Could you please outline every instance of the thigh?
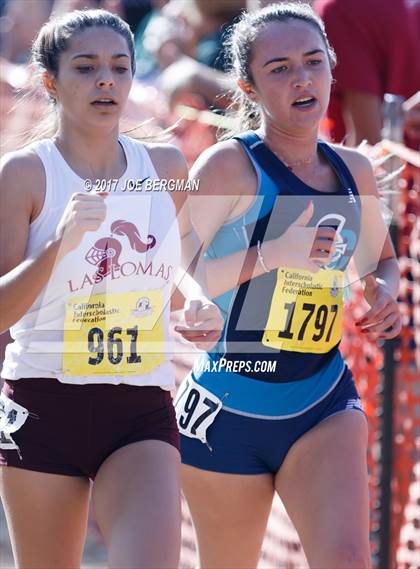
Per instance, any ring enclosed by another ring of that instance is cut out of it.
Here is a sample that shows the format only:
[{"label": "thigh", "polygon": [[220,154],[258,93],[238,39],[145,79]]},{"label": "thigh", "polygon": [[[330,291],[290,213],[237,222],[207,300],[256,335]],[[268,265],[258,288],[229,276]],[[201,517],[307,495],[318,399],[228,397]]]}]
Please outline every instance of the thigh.
[{"label": "thigh", "polygon": [[109,556],[108,563],[110,568],[130,567],[130,569],[157,567],[161,569],[177,567],[179,559],[181,514],[180,509],[180,459],[178,450],[173,446],[165,442],[156,440],[147,440],[126,445],[114,452],[100,467],[93,486],[93,503],[96,519],[106,542]]},{"label": "thigh", "polygon": [[256,568],[273,498],[273,478],[271,474],[246,475],[230,474],[201,470],[192,466],[182,465],[182,485],[192,517],[197,538],[201,569]]},{"label": "thigh", "polygon": [[0,493],[5,512],[16,565],[18,567],[28,569],[76,569],[80,566],[86,531],[90,485],[86,478],[45,473],[9,467],[0,467]]},{"label": "thigh", "polygon": [[359,410],[341,412],[327,418],[300,438],[290,450],[276,477],[276,488],[299,534],[307,557],[311,567],[321,567],[325,569],[348,568],[364,569],[369,566],[369,543],[368,486],[366,452],[367,448],[367,423],[365,417]]}]

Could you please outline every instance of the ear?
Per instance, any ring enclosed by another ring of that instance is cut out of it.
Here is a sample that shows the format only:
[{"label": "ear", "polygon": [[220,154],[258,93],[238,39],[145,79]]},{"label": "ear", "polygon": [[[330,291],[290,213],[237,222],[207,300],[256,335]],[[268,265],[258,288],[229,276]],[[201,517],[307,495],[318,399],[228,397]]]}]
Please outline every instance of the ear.
[{"label": "ear", "polygon": [[254,103],[258,103],[258,96],[254,90],[253,85],[248,82],[242,79],[238,79],[237,84],[240,90],[246,94]]},{"label": "ear", "polygon": [[48,93],[50,97],[56,101],[57,101],[57,91],[55,82],[55,78],[51,76],[48,72],[44,72],[42,75],[42,80],[44,87]]}]

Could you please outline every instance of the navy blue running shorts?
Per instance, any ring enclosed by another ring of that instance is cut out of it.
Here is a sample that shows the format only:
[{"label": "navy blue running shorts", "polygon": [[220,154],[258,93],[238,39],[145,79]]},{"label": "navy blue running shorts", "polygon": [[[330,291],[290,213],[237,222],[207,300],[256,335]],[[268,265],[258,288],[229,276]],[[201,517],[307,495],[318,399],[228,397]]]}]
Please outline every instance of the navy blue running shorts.
[{"label": "navy blue running shorts", "polygon": [[363,413],[360,401],[351,372],[346,367],[340,380],[328,395],[309,410],[291,418],[280,419],[248,417],[222,409],[207,430],[207,445],[198,440],[181,434],[181,455],[183,463],[205,470],[236,474],[249,474],[276,473],[281,466],[290,448],[301,436],[332,415],[349,410],[356,410]]}]

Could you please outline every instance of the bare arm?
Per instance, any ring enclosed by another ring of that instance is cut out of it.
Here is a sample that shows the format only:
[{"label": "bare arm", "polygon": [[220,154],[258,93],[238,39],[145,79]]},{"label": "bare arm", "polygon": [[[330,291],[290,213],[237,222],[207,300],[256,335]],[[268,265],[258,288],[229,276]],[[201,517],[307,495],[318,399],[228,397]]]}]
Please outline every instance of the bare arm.
[{"label": "bare arm", "polygon": [[30,258],[23,260],[27,243],[30,222],[42,198],[37,190],[38,186],[45,186],[45,178],[41,163],[37,164],[37,158],[23,153],[6,156],[1,167],[0,180],[0,241],[1,245],[0,266],[0,330],[5,331],[22,317],[33,303],[47,282],[55,262],[58,250],[58,244],[52,240],[47,242],[43,248]]},{"label": "bare arm", "polygon": [[0,240],[2,247],[0,258],[0,331],[4,331],[17,322],[30,308],[48,281],[56,263],[70,250],[78,245],[86,231],[97,229],[105,217],[105,207],[103,198],[99,196],[74,195],[69,203],[57,228],[51,228],[51,236],[41,248],[25,259],[30,223],[41,210],[45,192],[45,174],[38,158],[25,151],[6,156],[1,168],[0,199]]},{"label": "bare arm", "polygon": [[[257,185],[257,180],[254,170],[236,141],[229,141],[214,146],[203,154],[194,165],[191,171],[191,178],[200,182],[200,194],[189,201],[191,219],[205,251],[220,227],[229,220],[242,214],[254,202]],[[328,262],[329,256],[324,254],[325,242],[329,232],[333,234],[332,230],[317,230],[305,226],[313,215],[313,203],[301,214],[281,237],[264,242],[261,247],[263,262],[259,260],[256,247],[245,248],[223,257],[215,259],[208,259],[206,263],[209,289],[213,298],[251,279],[263,275],[266,269],[273,270],[282,265],[299,267],[314,272],[319,271],[319,265],[315,261]]]},{"label": "bare arm", "polygon": [[355,261],[359,274],[365,285],[365,298],[371,307],[357,323],[368,334],[371,339],[390,339],[398,335],[401,329],[401,318],[396,300],[398,296],[400,275],[398,263],[392,243],[382,217],[379,198],[371,165],[368,159],[355,151],[344,149],[337,149],[351,170],[357,184],[361,198],[362,207],[361,228],[359,242],[355,252]]},{"label": "bare arm", "polygon": [[162,88],[168,97],[171,107],[185,96],[193,93],[201,96],[208,105],[223,109],[227,107],[232,101],[231,93],[235,90],[235,86],[229,77],[224,73],[202,64],[187,56],[184,56],[168,67],[162,74],[160,80]]},{"label": "bare arm", "polygon": [[[239,251],[227,256],[221,258],[208,260],[207,263],[207,270],[209,289],[212,297],[216,297],[235,287],[261,275],[265,273],[261,263],[258,262],[257,251],[256,246],[251,248]],[[267,255],[264,255],[264,263],[267,259]]]},{"label": "bare arm", "polygon": [[343,98],[343,117],[349,140],[346,144],[352,146],[357,146],[364,140],[373,145],[381,140],[382,114],[381,106],[382,102],[378,96],[372,94],[359,92],[345,91]]},{"label": "bare arm", "polygon": [[357,269],[360,277],[363,278],[369,275],[374,275],[376,279],[381,280],[393,298],[398,298],[399,274],[398,264],[393,246],[381,212],[380,200],[372,167],[368,158],[355,151],[347,149],[340,149],[339,151],[351,170],[356,182],[361,199],[361,224],[359,242],[354,255]]},{"label": "bare arm", "polygon": [[[187,204],[188,196],[187,192],[171,192],[177,214],[177,220],[181,237],[181,266],[175,277],[175,283],[186,300],[184,315],[187,327],[178,326],[176,330],[181,333],[184,338],[195,343],[198,348],[207,350],[214,346],[220,336],[223,322],[219,309],[211,302],[207,290],[206,273],[203,265],[202,252],[202,247],[189,218]],[[156,145],[148,148],[158,174],[160,178],[187,181],[188,171],[184,157],[177,148],[167,145]]]},{"label": "bare arm", "polygon": [[[184,296],[207,297],[207,288],[206,277],[204,269],[199,261],[201,256],[202,250],[198,237],[190,222],[188,214],[188,192],[180,191],[175,191],[170,194],[175,204],[178,225],[181,238],[181,262],[182,276],[178,273],[177,284]],[[148,149],[160,179],[180,180],[186,184],[188,176],[188,168],[182,153],[175,147],[168,145],[149,145]]]},{"label": "bare arm", "polygon": [[[234,216],[239,202],[244,193],[248,194],[250,204],[256,191],[256,176],[251,172],[251,176],[248,171],[250,167],[247,160],[239,149],[235,141],[227,141],[213,146],[202,154],[191,169],[190,179],[199,181],[199,193],[189,198],[189,214],[193,226],[205,251],[221,226],[230,218]],[[256,265],[256,248],[240,250],[228,256],[216,259],[208,259],[206,263],[207,279],[211,296],[215,297],[236,286],[240,279],[247,280],[260,274],[259,270],[264,271]]]}]

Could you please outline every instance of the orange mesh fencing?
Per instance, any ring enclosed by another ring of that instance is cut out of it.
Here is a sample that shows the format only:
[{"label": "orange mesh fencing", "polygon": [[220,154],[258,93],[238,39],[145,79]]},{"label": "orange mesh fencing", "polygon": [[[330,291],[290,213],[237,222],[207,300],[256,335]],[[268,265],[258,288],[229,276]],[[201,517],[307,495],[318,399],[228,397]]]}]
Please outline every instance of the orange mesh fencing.
[{"label": "orange mesh fencing", "polygon": [[400,299],[404,318],[404,324],[400,337],[400,344],[395,356],[397,364],[396,375],[396,387],[394,395],[394,433],[392,486],[391,547],[390,559],[395,560],[397,569],[419,569],[420,565],[420,375],[419,371],[420,355],[420,205],[419,197],[420,183],[420,170],[410,165],[404,172],[400,181],[401,191],[399,225],[399,243],[398,252],[401,274]]}]

